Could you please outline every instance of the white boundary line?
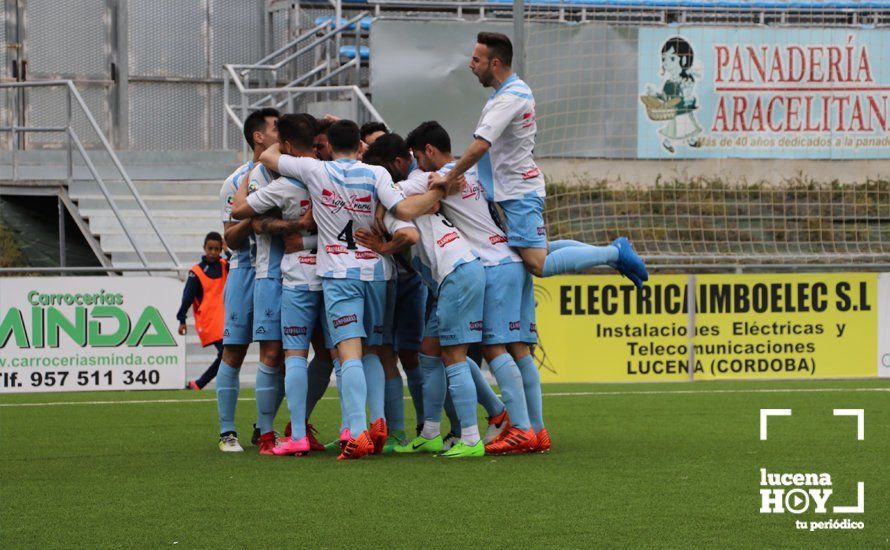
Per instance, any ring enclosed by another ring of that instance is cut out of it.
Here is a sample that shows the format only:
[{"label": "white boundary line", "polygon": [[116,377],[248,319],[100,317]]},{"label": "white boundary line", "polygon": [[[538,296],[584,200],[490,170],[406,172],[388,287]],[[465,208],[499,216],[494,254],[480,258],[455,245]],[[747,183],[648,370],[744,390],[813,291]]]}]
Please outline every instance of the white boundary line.
[{"label": "white boundary line", "polygon": [[[782,388],[738,389],[692,390],[652,390],[569,392],[557,392],[543,393],[543,397],[572,397],[597,396],[654,395],[702,395],[743,393],[803,393],[858,392],[890,392],[890,387],[881,387],[877,388]],[[133,404],[176,403],[199,403],[216,402],[216,398],[202,398],[196,399],[111,400],[99,401],[80,401],[29,403],[0,403],[0,408],[31,407],[44,407],[78,405],[110,405]],[[254,398],[242,397],[238,401],[254,401]],[[322,400],[335,400],[337,397],[323,397]],[[411,400],[410,396],[405,396],[405,400]]]}]

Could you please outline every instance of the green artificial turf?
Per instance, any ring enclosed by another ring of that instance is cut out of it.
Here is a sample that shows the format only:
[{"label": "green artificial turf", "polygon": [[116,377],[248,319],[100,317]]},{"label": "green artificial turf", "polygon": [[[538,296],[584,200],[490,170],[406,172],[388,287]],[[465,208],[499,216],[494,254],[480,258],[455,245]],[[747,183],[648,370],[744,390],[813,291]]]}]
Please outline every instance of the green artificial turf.
[{"label": "green artificial turf", "polygon": [[[115,392],[0,396],[0,544],[4,547],[347,547],[758,547],[793,546],[878,547],[890,545],[890,381],[863,381],[562,385],[545,386],[545,414],[555,447],[550,454],[447,461],[431,456],[377,456],[346,463],[322,453],[303,458],[260,457],[248,442],[255,411],[251,391],[243,391],[236,418],[247,453],[222,455],[216,448],[216,411],[213,392]],[[760,515],[760,467],[772,472],[830,473],[834,485],[828,513]],[[335,436],[340,409],[330,390],[312,418],[326,442]],[[795,521],[822,521],[832,518],[864,521],[864,531],[810,531],[796,530]],[[770,419],[768,441],[759,441],[759,408],[792,408],[793,416]],[[831,505],[855,505],[857,481],[865,481],[865,514],[833,515]],[[832,416],[833,408],[865,408],[865,441],[856,440],[855,418]],[[283,406],[275,425],[282,427],[288,414]],[[23,403],[79,403],[25,407]],[[413,406],[406,400],[409,425],[413,420]]]}]

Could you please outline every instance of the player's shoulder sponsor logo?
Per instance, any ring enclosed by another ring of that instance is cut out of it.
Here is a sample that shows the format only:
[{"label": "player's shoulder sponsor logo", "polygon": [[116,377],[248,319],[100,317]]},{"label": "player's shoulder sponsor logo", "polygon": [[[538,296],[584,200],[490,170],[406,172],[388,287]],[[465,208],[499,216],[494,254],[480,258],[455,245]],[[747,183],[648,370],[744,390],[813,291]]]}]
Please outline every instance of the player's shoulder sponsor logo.
[{"label": "player's shoulder sponsor logo", "polygon": [[357,314],[351,314],[349,315],[342,316],[333,320],[333,327],[337,328],[353,323],[357,322]]},{"label": "player's shoulder sponsor logo", "polygon": [[504,243],[508,242],[508,240],[506,236],[501,234],[497,234],[495,235],[491,235],[489,236],[489,240],[492,245],[495,245],[500,243]]},{"label": "player's shoulder sponsor logo", "polygon": [[439,247],[444,247],[448,244],[458,239],[459,237],[458,233],[454,231],[447,233],[440,238],[436,242]]},{"label": "player's shoulder sponsor logo", "polygon": [[332,213],[336,214],[342,210],[360,214],[372,214],[373,210],[373,200],[370,193],[352,193],[347,197],[343,197],[340,193],[335,190],[325,188],[322,191],[322,198],[321,202],[322,206],[330,209]]},{"label": "player's shoulder sponsor logo", "polygon": [[251,178],[248,185],[248,191],[249,193],[253,192],[257,190],[259,186],[258,182],[255,178]]},{"label": "player's shoulder sponsor logo", "polygon": [[230,194],[226,196],[226,204],[230,206],[232,206],[234,203],[234,195]]}]

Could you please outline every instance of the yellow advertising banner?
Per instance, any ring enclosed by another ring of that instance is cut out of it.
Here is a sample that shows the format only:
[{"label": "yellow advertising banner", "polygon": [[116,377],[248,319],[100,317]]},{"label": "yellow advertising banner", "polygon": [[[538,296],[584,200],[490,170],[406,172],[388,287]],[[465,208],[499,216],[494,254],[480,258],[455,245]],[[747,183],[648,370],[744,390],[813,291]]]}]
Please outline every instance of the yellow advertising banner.
[{"label": "yellow advertising banner", "polygon": [[820,274],[678,275],[653,276],[640,292],[625,279],[614,276],[573,276],[539,279],[536,284],[537,313],[540,344],[536,354],[543,364],[541,375],[543,382],[666,381],[697,379],[785,379],[868,377],[877,375],[875,360],[878,344],[878,275],[861,272]]}]

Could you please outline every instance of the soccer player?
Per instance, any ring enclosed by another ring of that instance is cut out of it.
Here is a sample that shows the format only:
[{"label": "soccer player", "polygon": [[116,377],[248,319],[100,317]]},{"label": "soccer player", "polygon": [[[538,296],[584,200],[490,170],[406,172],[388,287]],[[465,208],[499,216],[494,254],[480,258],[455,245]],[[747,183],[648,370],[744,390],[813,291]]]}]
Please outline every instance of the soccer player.
[{"label": "soccer player", "polygon": [[[272,449],[273,454],[281,456],[292,455],[303,456],[310,451],[310,439],[307,432],[308,358],[309,344],[322,309],[321,282],[316,273],[316,236],[308,232],[314,225],[311,219],[311,201],[305,185],[300,180],[281,176],[246,196],[240,193],[236,197],[233,214],[239,217],[255,217],[279,208],[282,214],[283,254],[280,261],[282,280],[280,324],[285,352],[285,388],[291,419],[291,434]],[[281,150],[293,156],[315,158],[312,148],[315,132],[315,121],[307,115],[289,114],[278,118],[279,143]]]},{"label": "soccer player", "polygon": [[[384,454],[393,452],[396,446],[407,443],[405,428],[404,401],[402,379],[397,366],[400,360],[405,371],[417,421],[416,431],[418,436],[422,428],[423,410],[423,399],[422,372],[419,366],[419,352],[426,316],[427,290],[416,271],[410,265],[410,256],[405,256],[400,253],[409,248],[408,233],[402,229],[401,222],[387,212],[382,221],[390,241],[385,243],[385,249],[376,251],[393,262],[393,270],[387,291],[387,320],[385,324],[384,345],[379,349],[385,375],[385,414],[390,433],[383,450]],[[365,150],[363,162],[386,167],[393,178],[404,179],[413,166],[413,159],[403,159],[390,154],[392,147],[382,143],[372,150],[371,157]],[[361,128],[368,131],[370,122]],[[384,143],[392,142],[387,138]],[[416,229],[410,222],[409,227]],[[380,126],[369,128],[374,130]]]},{"label": "soccer player", "polygon": [[[466,354],[470,343],[479,342],[482,337],[482,311],[484,295],[484,271],[476,253],[457,229],[441,212],[419,214],[414,220],[421,235],[420,243],[415,245],[414,264],[435,299],[421,346],[421,364],[424,371],[424,424],[419,436],[406,445],[395,447],[396,453],[439,452],[443,446],[440,425],[446,390],[450,393],[460,425],[461,439],[441,456],[452,458],[484,456],[484,443],[480,438],[476,417],[476,388]],[[367,151],[366,158],[383,159],[396,177],[402,176],[392,164],[398,157],[406,172],[410,162],[407,145],[398,134],[389,134],[378,139]],[[427,188],[429,174],[415,170],[399,186],[408,190],[408,198],[419,197],[442,198],[441,192]],[[379,250],[378,239],[363,232],[359,240]]]},{"label": "soccer player", "polygon": [[332,147],[328,139],[327,132],[334,121],[332,118],[323,118],[316,121],[316,135],[313,144],[313,149],[315,153],[315,157],[319,160],[326,161],[330,161],[334,160]]},{"label": "soccer player", "polygon": [[362,141],[368,146],[372,145],[379,137],[388,133],[389,131],[385,124],[381,122],[371,121],[373,122],[368,122],[362,125],[360,131]]},{"label": "soccer player", "polygon": [[[391,211],[397,218],[408,220],[429,209],[436,198],[405,199],[385,169],[357,162],[361,143],[358,125],[351,121],[341,120],[331,124],[326,134],[336,160],[327,162],[282,155],[276,145],[265,151],[260,160],[266,168],[304,182],[308,187],[313,205],[313,215],[318,227],[318,272],[321,277],[329,331],[339,357],[343,404],[347,419],[348,439],[338,459],[357,459],[382,448],[388,435],[382,413],[374,421],[369,434],[365,406],[369,389],[367,380],[380,387],[379,396],[383,395],[384,376],[375,348],[382,343],[388,262],[355,241],[355,231],[372,227],[378,202]],[[378,394],[378,389],[370,388],[370,394]]]},{"label": "soccer player", "polygon": [[220,429],[219,449],[224,452],[243,452],[238,440],[234,420],[240,385],[239,373],[249,345],[252,340],[254,283],[255,277],[251,219],[239,220],[232,217],[231,212],[235,194],[265,148],[277,142],[277,129],[275,123],[279,115],[277,109],[265,108],[251,113],[244,121],[243,131],[245,139],[253,152],[252,160],[242,165],[226,179],[220,191],[220,197],[225,241],[233,252],[229,265],[230,269],[224,291],[225,323],[223,337],[223,354],[216,380],[216,388]]},{"label": "soccer player", "polygon": [[[281,262],[284,252],[283,234],[296,233],[302,228],[298,220],[282,220],[276,214],[251,217],[256,247],[254,297],[253,340],[260,343],[260,359],[256,375],[257,428],[259,432],[259,454],[272,456],[276,443],[276,435],[273,429],[274,418],[285,394],[284,374],[281,368],[284,361],[281,326],[281,299],[282,289]],[[241,185],[235,197],[235,205],[243,204],[249,194],[268,186],[274,178],[268,169],[261,164],[256,164],[250,173],[247,182]]]},{"label": "soccer player", "polygon": [[196,329],[203,347],[213,345],[217,352],[216,358],[199,378],[188,382],[187,388],[200,391],[216,376],[221,359],[224,316],[223,291],[228,270],[227,261],[220,257],[224,248],[222,236],[216,231],[206,234],[204,241],[204,255],[199,263],[190,268],[184,289],[180,308],[177,314],[180,335],[185,335],[187,331],[186,321],[188,308],[193,308],[194,312]]},{"label": "soccer player", "polygon": [[544,178],[532,157],[536,135],[535,102],[531,90],[512,70],[512,45],[508,37],[500,33],[479,32],[469,67],[481,84],[494,90],[483,110],[472,142],[452,169],[445,175],[434,175],[430,185],[445,187],[451,194],[459,189],[458,178],[478,163],[479,176],[488,199],[497,203],[505,213],[509,245],[517,249],[529,271],[539,277],[578,272],[599,265],[611,265],[640,288],[649,277],[644,264],[625,237],[619,237],[608,246],[594,246],[570,240],[548,242],[543,217],[545,190]]},{"label": "soccer player", "polygon": [[[485,269],[485,296],[483,322],[482,353],[496,378],[509,414],[510,427],[502,436],[486,440],[486,454],[508,454],[522,452],[542,452],[550,450],[550,437],[542,421],[540,378],[528,344],[536,341],[532,334],[524,334],[523,328],[529,328],[535,324],[533,289],[520,257],[508,244],[497,213],[485,199],[475,170],[471,168],[465,175],[466,182],[456,194],[450,195],[440,202],[442,210],[462,232],[480,256]],[[454,167],[450,136],[438,122],[424,122],[409,134],[408,143],[421,169],[446,174]],[[403,191],[408,195],[415,191],[403,185]]]}]

